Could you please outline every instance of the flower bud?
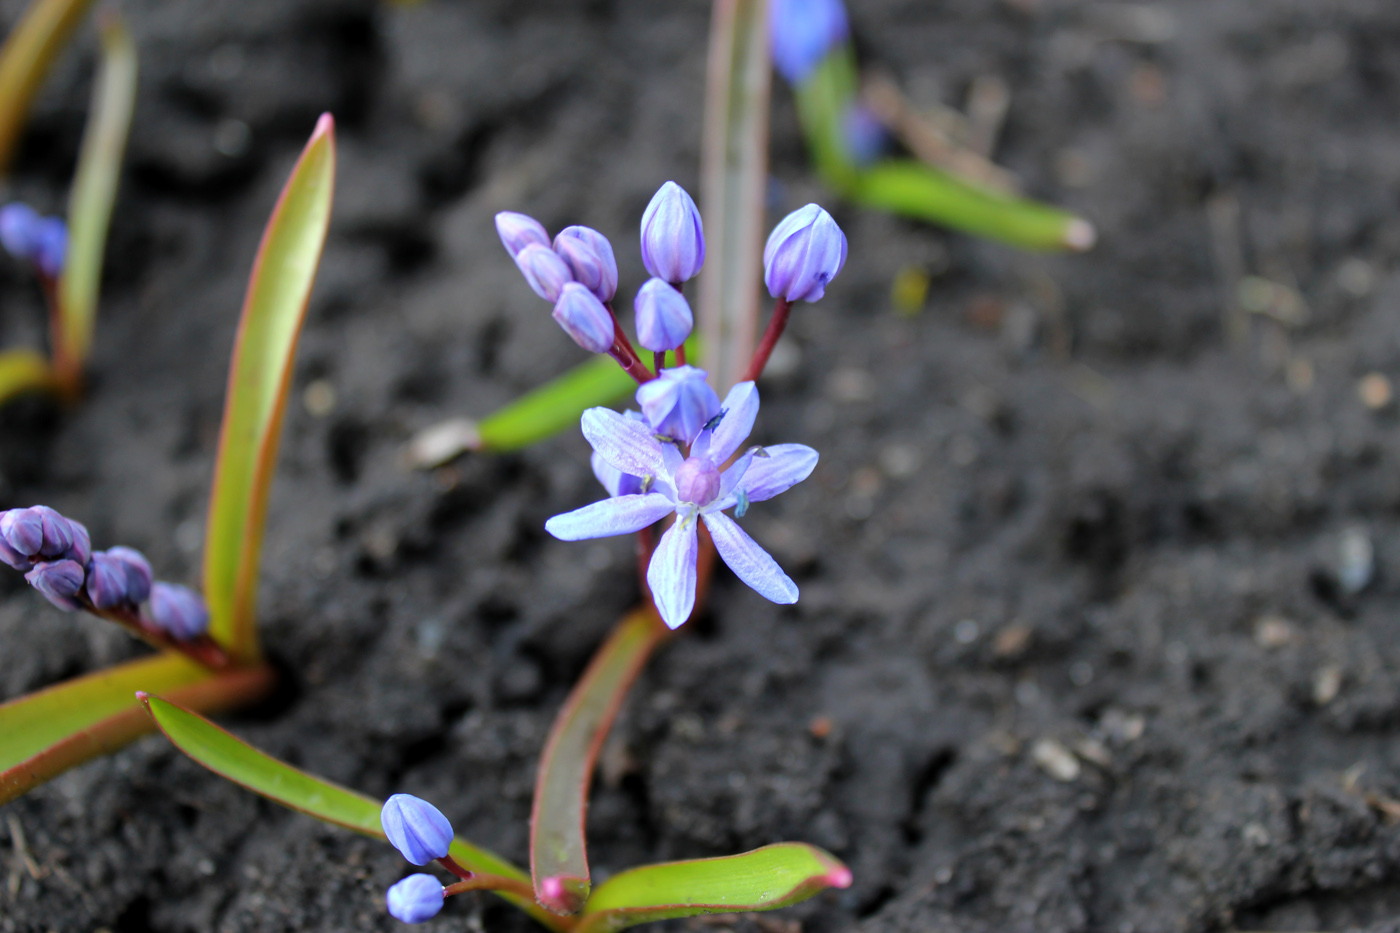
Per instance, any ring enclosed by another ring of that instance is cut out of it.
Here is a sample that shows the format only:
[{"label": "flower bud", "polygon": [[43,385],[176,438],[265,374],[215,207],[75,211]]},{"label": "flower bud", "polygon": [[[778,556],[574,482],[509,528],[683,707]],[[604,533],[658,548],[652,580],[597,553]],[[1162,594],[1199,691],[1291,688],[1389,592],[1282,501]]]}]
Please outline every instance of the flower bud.
[{"label": "flower bud", "polygon": [[610,302],[616,294],[618,279],[618,270],[613,249],[608,239],[596,230],[585,226],[576,225],[565,228],[554,238],[553,249],[563,258],[570,269],[574,279],[587,287],[603,302]]},{"label": "flower bud", "polygon": [[450,822],[436,807],[426,801],[408,794],[399,793],[391,796],[384,804],[381,813],[381,825],[389,841],[411,863],[422,866],[447,855],[454,835]]},{"label": "flower bud", "polygon": [[26,580],[55,606],[65,611],[74,611],[82,606],[75,598],[83,586],[84,578],[84,570],[82,566],[71,560],[54,561],[37,563],[25,576]]},{"label": "flower bud", "polygon": [[62,555],[64,559],[74,560],[85,568],[91,557],[91,546],[89,533],[85,525],[73,519],[67,519],[72,535],[72,543],[69,549]]},{"label": "flower bud", "polygon": [[786,216],[771,233],[764,250],[765,283],[773,297],[793,302],[800,300],[814,302],[823,297],[826,285],[841,271],[847,256],[847,239],[830,214],[816,204],[809,204]]},{"label": "flower bud", "polygon": [[516,264],[535,293],[546,300],[552,302],[557,300],[564,285],[572,280],[572,275],[565,261],[549,247],[531,243],[524,247],[515,258]]},{"label": "flower bud", "polygon": [[704,425],[720,413],[720,401],[714,390],[707,384],[705,371],[692,366],[681,366],[662,370],[658,377],[637,387],[636,398],[648,423],[654,432],[688,445],[698,436]]},{"label": "flower bud", "polygon": [[770,10],[770,30],[772,53],[775,66],[791,84],[797,84],[804,80],[829,52],[849,37],[849,23],[842,0],[773,0]]},{"label": "flower bud", "polygon": [[111,609],[129,602],[127,594],[127,576],[126,569],[122,562],[102,552],[93,554],[87,570],[86,589],[89,598],[95,607],[102,610]]},{"label": "flower bud", "polygon": [[12,509],[0,514],[0,536],[11,549],[26,557],[37,556],[43,543],[43,534],[42,517],[32,509]]},{"label": "flower bud", "polygon": [[495,214],[495,226],[502,243],[513,260],[527,245],[534,244],[547,247],[551,244],[546,230],[538,221],[522,213],[504,211]]},{"label": "flower bud", "polygon": [[401,922],[413,924],[424,922],[440,913],[445,901],[444,887],[435,877],[425,873],[416,873],[397,882],[388,889],[386,897],[388,912]]},{"label": "flower bud", "polygon": [[127,588],[128,600],[135,605],[145,602],[151,595],[153,575],[151,567],[145,556],[135,549],[123,546],[108,548],[105,555],[121,562],[127,577]]},{"label": "flower bud", "polygon": [[203,599],[194,591],[182,586],[160,582],[151,585],[149,598],[150,606],[150,620],[157,627],[177,640],[189,640],[202,635],[208,627],[209,614]]},{"label": "flower bud", "polygon": [[56,217],[41,218],[36,228],[33,261],[42,274],[50,278],[57,278],[61,272],[65,263],[67,247],[67,228],[63,220]]},{"label": "flower bud", "polygon": [[0,243],[13,257],[25,261],[32,261],[35,254],[36,232],[41,217],[27,204],[13,201],[0,209]]},{"label": "flower bud", "polygon": [[644,266],[651,275],[668,283],[679,285],[698,274],[705,259],[705,244],[702,219],[694,201],[684,189],[673,181],[668,181],[656,191],[641,219],[641,252]]},{"label": "flower bud", "polygon": [[674,478],[679,499],[700,506],[707,505],[717,497],[721,483],[720,473],[716,466],[706,458],[696,457],[688,457],[676,470]]},{"label": "flower bud", "polygon": [[634,306],[638,339],[644,348],[658,352],[674,349],[682,345],[689,336],[694,326],[694,317],[688,302],[677,289],[660,278],[652,278],[642,286],[637,295]]},{"label": "flower bud", "polygon": [[551,315],[578,345],[593,353],[605,353],[612,347],[615,337],[615,324],[611,314],[594,293],[578,282],[569,282],[564,285]]},{"label": "flower bud", "polygon": [[3,536],[0,536],[0,561],[17,570],[26,571],[32,566],[33,562],[28,556],[21,553],[10,546]]}]

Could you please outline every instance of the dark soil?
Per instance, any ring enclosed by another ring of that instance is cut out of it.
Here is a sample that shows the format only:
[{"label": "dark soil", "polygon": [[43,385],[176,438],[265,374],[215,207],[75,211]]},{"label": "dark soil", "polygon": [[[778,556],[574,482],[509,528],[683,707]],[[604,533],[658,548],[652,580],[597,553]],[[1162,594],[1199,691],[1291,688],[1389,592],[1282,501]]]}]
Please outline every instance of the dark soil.
[{"label": "dark soil", "polygon": [[[830,206],[850,237],[850,263],[825,300],[795,313],[796,364],[764,385],[758,440],[812,444],[824,458],[814,478],[745,519],[803,588],[798,606],[779,609],[721,573],[708,610],[650,664],[609,746],[591,810],[591,851],[599,877],[645,861],[729,853],[788,838],[824,845],[850,863],[857,883],[782,913],[721,921],[736,931],[1044,931],[1395,930],[1400,904],[1400,443],[1393,404],[1368,408],[1357,387],[1369,373],[1400,380],[1400,8],[1387,0],[1200,0],[1134,8],[1059,0],[853,2],[862,54],[897,77],[916,102],[960,104],[976,76],[1004,77],[1013,97],[999,156],[1033,191],[1094,219],[1102,245],[1082,258],[1029,255],[858,210],[823,193],[806,170],[788,91],[775,92],[773,217],[814,198]],[[257,238],[287,169],[322,109],[337,114],[341,164],[334,227],[307,327],[268,530],[261,607],[267,644],[288,674],[277,702],[224,722],[271,753],[373,795],[407,790],[438,802],[463,835],[523,863],[535,757],[564,695],[612,624],[637,598],[630,541],[560,544],[542,533],[545,518],[599,496],[576,430],[519,455],[472,458],[432,475],[406,472],[400,456],[410,434],[447,416],[485,413],[581,359],[503,254],[490,219],[501,208],[599,228],[615,238],[626,294],[643,280],[635,233],[646,200],[669,177],[696,191],[708,3],[435,1],[411,8],[343,0],[131,1],[124,5],[142,49],[142,93],[113,241],[89,399],[71,412],[31,400],[0,412],[0,506],[46,502],[89,523],[96,543],[139,546],[166,578],[193,582],[235,320]],[[409,869],[393,850],[273,806],[211,775],[154,736],[72,772],[3,810],[24,832],[39,878],[24,867],[5,828],[1,931],[393,930],[382,891]],[[96,620],[53,612],[13,574],[0,583],[0,696],[11,697],[144,650]],[[44,91],[11,190],[48,211],[60,208],[86,106],[93,45],[89,34]],[[1248,347],[1228,348],[1220,318],[1234,283],[1223,279],[1208,205],[1238,204],[1242,269],[1299,291],[1308,317],[1288,324],[1256,315]],[[33,281],[0,263],[3,344],[43,340]],[[495,900],[458,897],[429,929],[525,930],[531,923]],[[896,314],[889,283],[910,264],[935,275],[923,313]],[[317,417],[301,401],[317,379],[334,388],[334,410]]]}]

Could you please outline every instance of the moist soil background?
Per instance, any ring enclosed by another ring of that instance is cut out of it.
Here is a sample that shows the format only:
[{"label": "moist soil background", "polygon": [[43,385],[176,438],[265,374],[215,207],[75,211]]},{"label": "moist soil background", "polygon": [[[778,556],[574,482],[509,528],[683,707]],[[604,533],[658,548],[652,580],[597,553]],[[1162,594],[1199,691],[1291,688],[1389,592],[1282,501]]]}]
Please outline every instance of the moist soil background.
[{"label": "moist soil background", "polygon": [[[744,520],[803,588],[795,608],[772,606],[721,571],[707,609],[652,660],[604,752],[588,822],[598,878],[642,862],[730,853],[785,839],[824,845],[852,866],[856,884],[776,914],[672,922],[671,929],[893,933],[1028,931],[1394,930],[1400,911],[1400,647],[1400,447],[1393,405],[1363,403],[1357,385],[1370,373],[1400,379],[1400,7],[1384,0],[1206,0],[1134,7],[1053,0],[854,3],[854,31],[865,61],[897,77],[915,103],[961,105],[974,78],[998,75],[1012,91],[998,156],[1035,194],[1075,208],[1098,225],[1101,245],[1085,256],[1040,257],[859,210],[822,191],[806,169],[788,90],[775,87],[771,220],[812,199],[830,206],[850,238],[850,262],[823,301],[793,314],[791,350],[763,386],[757,441],[809,443],[823,454],[814,477]],[[484,414],[582,359],[501,251],[490,218],[506,208],[613,236],[628,298],[641,282],[637,221],[654,188],[670,177],[696,191],[708,3],[433,1],[410,7],[337,0],[124,3],[142,54],[141,96],[111,246],[89,398],[71,411],[31,399],[0,412],[0,506],[48,503],[90,524],[95,544],[141,547],[164,578],[194,583],[233,332],[253,251],[280,184],[321,110],[337,115],[340,164],[334,222],[302,344],[263,558],[261,613],[267,646],[286,674],[274,700],[221,721],[269,752],[374,796],[407,790],[440,804],[462,835],[524,863],[534,762],[552,718],[594,649],[637,596],[630,540],[561,544],[543,534],[544,519],[599,497],[577,430],[516,455],[469,458],[432,474],[407,471],[401,454],[412,433],[449,416]],[[411,870],[390,848],[276,807],[206,772],[150,736],[4,807],[0,931],[337,931],[399,928],[383,909],[384,888]],[[13,697],[145,650],[94,619],[56,613],[12,573],[0,581],[0,696]],[[59,210],[82,126],[93,61],[91,29],[47,84],[11,181],[11,195]],[[44,341],[35,283],[9,261],[0,265],[0,336],[6,345]],[[1243,346],[1228,346],[1221,319],[1242,272],[1281,284]],[[527,930],[532,923],[488,896],[457,897],[427,929]],[[919,313],[896,313],[890,283],[908,266],[933,277]]]}]

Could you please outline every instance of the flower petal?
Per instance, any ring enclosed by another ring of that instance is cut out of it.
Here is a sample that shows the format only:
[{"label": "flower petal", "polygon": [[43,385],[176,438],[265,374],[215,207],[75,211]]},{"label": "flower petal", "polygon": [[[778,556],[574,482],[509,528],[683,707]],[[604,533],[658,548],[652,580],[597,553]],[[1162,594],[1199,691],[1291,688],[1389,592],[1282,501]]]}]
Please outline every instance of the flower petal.
[{"label": "flower petal", "polygon": [[659,492],[642,495],[624,495],[596,502],[573,511],[552,517],[546,522],[545,529],[557,539],[569,541],[597,538],[630,533],[649,526],[674,510],[675,506],[671,499]]},{"label": "flower petal", "polygon": [[775,603],[792,604],[798,600],[798,588],[773,559],[729,517],[719,512],[708,512],[702,516],[710,532],[717,551],[724,561],[741,580],[761,595]]},{"label": "flower petal", "polygon": [[722,464],[739,448],[751,433],[759,407],[759,397],[755,384],[751,381],[736,384],[729,392],[721,405],[725,415],[714,429],[709,454],[716,464]]},{"label": "flower petal", "polygon": [[[727,500],[737,484],[743,479],[755,458],[767,455],[764,448],[756,446],[747,451],[721,474],[721,484],[716,500]],[[734,503],[720,507],[727,508]]]},{"label": "flower petal", "polygon": [[664,534],[649,564],[647,578],[657,609],[666,625],[674,630],[687,621],[694,607],[696,593],[698,548],[696,523],[693,516],[679,518]]},{"label": "flower petal", "polygon": [[586,410],[582,415],[581,424],[583,434],[593,448],[606,462],[624,473],[639,476],[661,476],[666,474],[662,445],[655,437],[647,424],[626,417],[612,410],[600,407]]},{"label": "flower petal", "polygon": [[625,474],[605,461],[600,455],[595,452],[590,455],[590,462],[594,475],[610,496],[617,497],[620,493],[620,486],[622,478]]},{"label": "flower petal", "polygon": [[798,444],[781,444],[764,448],[768,457],[757,456],[751,462],[739,485],[750,502],[765,501],[785,491],[808,477],[816,466],[819,456],[813,448]]}]

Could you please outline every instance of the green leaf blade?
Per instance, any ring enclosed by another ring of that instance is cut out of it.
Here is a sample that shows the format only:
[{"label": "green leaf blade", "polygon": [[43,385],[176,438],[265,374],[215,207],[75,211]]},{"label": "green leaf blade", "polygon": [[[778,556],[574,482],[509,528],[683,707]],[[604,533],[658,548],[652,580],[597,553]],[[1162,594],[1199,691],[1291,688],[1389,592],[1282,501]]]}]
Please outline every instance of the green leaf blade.
[{"label": "green leaf blade", "polygon": [[132,697],[137,689],[153,686],[202,709],[221,709],[260,696],[272,683],[272,673],[267,667],[248,668],[218,675],[181,655],[165,654],[140,659],[75,679],[0,705],[0,804],[13,799],[68,768],[116,749],[151,729],[149,723]]},{"label": "green leaf blade", "polygon": [[0,52],[0,173],[7,168],[36,94],[53,61],[69,39],[93,0],[34,0],[21,21],[9,36]]},{"label": "green leaf blade", "polygon": [[641,923],[707,913],[763,911],[789,906],[831,887],[842,888],[850,886],[851,872],[838,860],[818,848],[800,843],[779,843],[734,856],[650,865],[622,872],[598,887],[586,904],[576,933],[608,933]]},{"label": "green leaf blade", "polygon": [[0,403],[27,392],[51,389],[55,384],[53,371],[47,359],[38,353],[28,349],[0,351]]},{"label": "green leaf blade", "polygon": [[559,914],[577,913],[589,897],[590,883],[585,836],[585,820],[588,794],[597,754],[634,678],[667,631],[651,610],[643,609],[627,615],[592,659],[582,678],[575,686],[552,727],[540,760],[531,821],[531,876],[537,900]]},{"label": "green leaf blade", "polygon": [[612,403],[629,394],[636,384],[611,357],[598,355],[546,384],[528,393],[480,422],[478,426],[482,451],[505,452],[526,447],[578,424],[583,411],[591,407]]},{"label": "green leaf blade", "polygon": [[103,256],[136,98],[138,74],[136,49],[127,28],[114,13],[103,20],[101,43],[102,55],[70,199],[68,220],[69,246],[59,288],[62,347],[56,349],[56,359],[67,360],[76,381],[90,353],[103,265]]},{"label": "green leaf blade", "polygon": [[259,657],[255,623],[257,574],[268,499],[300,330],[329,226],[335,171],[334,124],[328,113],[322,117],[283,190],[264,233],[250,279],[231,367],[205,545],[204,588],[211,615],[210,633],[238,661],[250,663]]}]

